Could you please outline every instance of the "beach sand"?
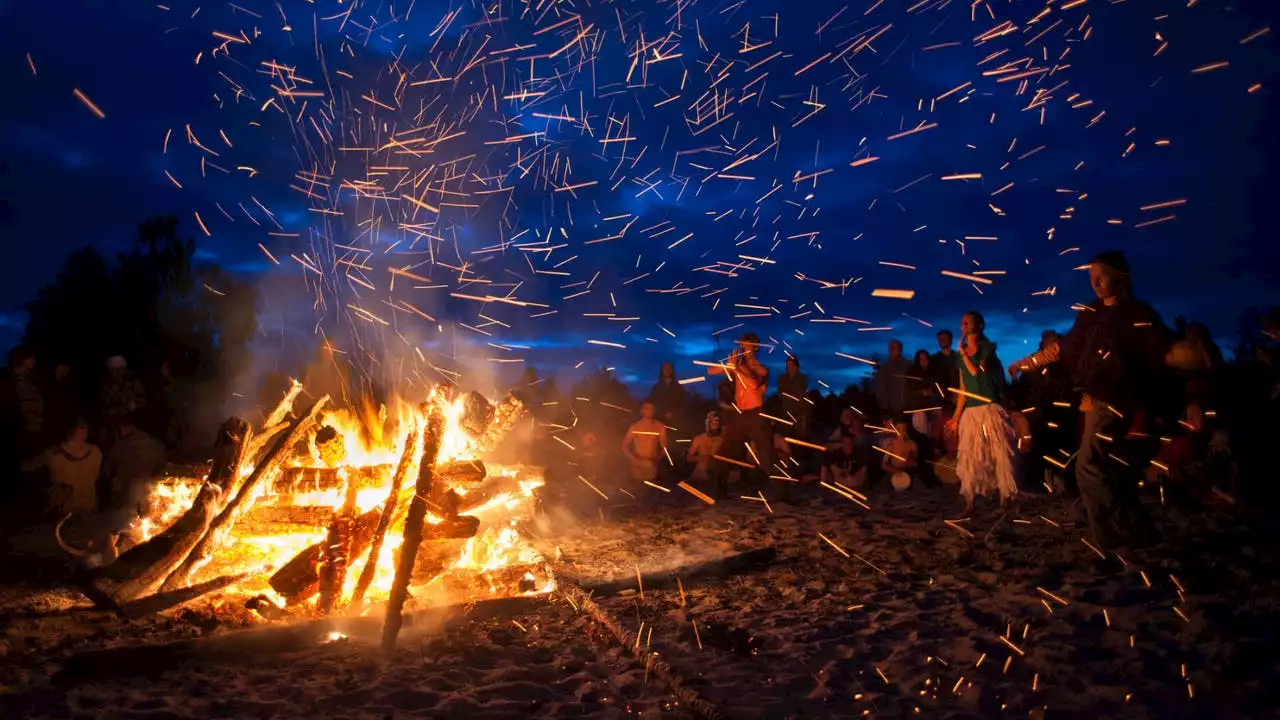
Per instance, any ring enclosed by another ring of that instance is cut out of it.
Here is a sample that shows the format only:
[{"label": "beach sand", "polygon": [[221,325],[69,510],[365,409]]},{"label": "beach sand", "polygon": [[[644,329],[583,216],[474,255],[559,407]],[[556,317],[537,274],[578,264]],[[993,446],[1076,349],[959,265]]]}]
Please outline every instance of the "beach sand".
[{"label": "beach sand", "polygon": [[[980,504],[974,518],[952,524],[961,506],[953,488],[870,493],[870,511],[818,488],[804,488],[797,506],[733,500],[710,506],[686,493],[637,492],[643,501],[559,515],[528,530],[564,577],[611,588],[593,599],[632,640],[669,666],[682,683],[726,717],[1269,717],[1280,698],[1280,666],[1275,662],[1280,596],[1273,533],[1251,528],[1232,507],[1190,513],[1153,505],[1167,543],[1131,556],[1101,558],[1082,542],[1074,508],[1055,497],[1029,496],[1006,511]],[[346,637],[227,657],[194,653],[149,675],[130,667],[112,668],[111,677],[66,673],[69,659],[88,650],[268,631],[229,598],[212,598],[164,615],[129,622],[91,609],[73,592],[15,584],[0,594],[0,717],[234,718],[363,718],[690,717],[689,710],[563,592],[506,603],[485,603],[438,613],[406,630],[393,657],[378,652],[376,619],[352,628]],[[680,586],[642,588],[627,578],[679,574],[677,569],[767,546],[778,552],[767,567],[681,579]]]}]

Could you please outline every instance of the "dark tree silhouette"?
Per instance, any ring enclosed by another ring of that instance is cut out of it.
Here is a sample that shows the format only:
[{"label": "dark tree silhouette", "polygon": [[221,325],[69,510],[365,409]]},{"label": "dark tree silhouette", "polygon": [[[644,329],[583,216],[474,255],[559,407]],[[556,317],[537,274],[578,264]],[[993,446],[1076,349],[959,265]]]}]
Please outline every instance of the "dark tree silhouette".
[{"label": "dark tree silhouette", "polygon": [[35,350],[45,363],[67,362],[83,376],[97,377],[109,355],[124,355],[137,373],[151,378],[167,363],[181,401],[197,428],[214,421],[230,395],[232,379],[250,364],[249,344],[257,330],[255,289],[230,277],[214,264],[195,264],[195,242],[180,237],[176,218],[154,218],[139,226],[137,242],[131,251],[119,254],[110,265],[94,248],[86,248],[71,255],[52,283],[39,290],[38,296],[24,306],[29,316],[23,343]]}]

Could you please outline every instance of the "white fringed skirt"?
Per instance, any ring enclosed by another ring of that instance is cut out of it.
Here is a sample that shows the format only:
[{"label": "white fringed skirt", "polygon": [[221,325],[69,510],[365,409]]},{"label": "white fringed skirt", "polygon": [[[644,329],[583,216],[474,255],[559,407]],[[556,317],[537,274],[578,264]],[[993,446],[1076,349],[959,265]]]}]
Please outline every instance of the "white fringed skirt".
[{"label": "white fringed skirt", "polygon": [[988,495],[996,491],[1002,499],[1012,498],[1017,492],[1013,468],[1015,434],[1008,415],[1001,406],[994,404],[965,408],[959,420],[959,442],[956,472],[960,482],[960,492],[968,502],[978,495]]}]

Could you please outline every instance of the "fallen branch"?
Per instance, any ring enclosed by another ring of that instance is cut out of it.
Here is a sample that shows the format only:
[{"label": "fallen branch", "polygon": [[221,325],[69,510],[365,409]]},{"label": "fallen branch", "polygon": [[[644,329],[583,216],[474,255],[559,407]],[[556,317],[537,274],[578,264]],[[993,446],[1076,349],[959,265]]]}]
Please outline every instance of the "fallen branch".
[{"label": "fallen branch", "polygon": [[716,707],[699,697],[695,691],[685,686],[669,665],[652,654],[644,644],[634,642],[620,626],[581,589],[569,583],[562,583],[558,591],[570,598],[572,603],[583,610],[594,620],[607,630],[619,647],[631,655],[637,662],[645,667],[647,676],[654,678],[697,717],[707,720],[719,720],[725,717]]},{"label": "fallen branch", "polygon": [[188,587],[168,592],[162,592],[132,601],[120,606],[119,614],[127,618],[137,618],[165,611],[193,601],[207,594],[221,590],[249,577],[248,573],[222,576]]}]

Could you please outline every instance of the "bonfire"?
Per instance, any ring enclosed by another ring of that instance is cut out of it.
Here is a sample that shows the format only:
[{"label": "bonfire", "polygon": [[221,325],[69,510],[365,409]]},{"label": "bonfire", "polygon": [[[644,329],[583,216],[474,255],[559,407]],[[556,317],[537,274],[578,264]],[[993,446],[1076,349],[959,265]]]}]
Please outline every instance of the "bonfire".
[{"label": "bonfire", "polygon": [[169,477],[155,487],[123,542],[132,545],[111,562],[87,572],[80,586],[96,604],[130,615],[170,608],[215,591],[240,597],[263,616],[368,613],[386,602],[389,625],[396,625],[408,597],[420,603],[461,603],[481,599],[551,591],[555,581],[541,555],[520,536],[520,525],[534,510],[535,490],[544,483],[540,470],[525,466],[485,462],[526,411],[513,395],[494,405],[478,393],[458,394],[439,386],[420,405],[396,400],[389,406],[328,410],[328,395],[295,414],[294,405],[303,388],[296,381],[259,430],[234,417],[220,427],[211,464],[203,477]]}]

